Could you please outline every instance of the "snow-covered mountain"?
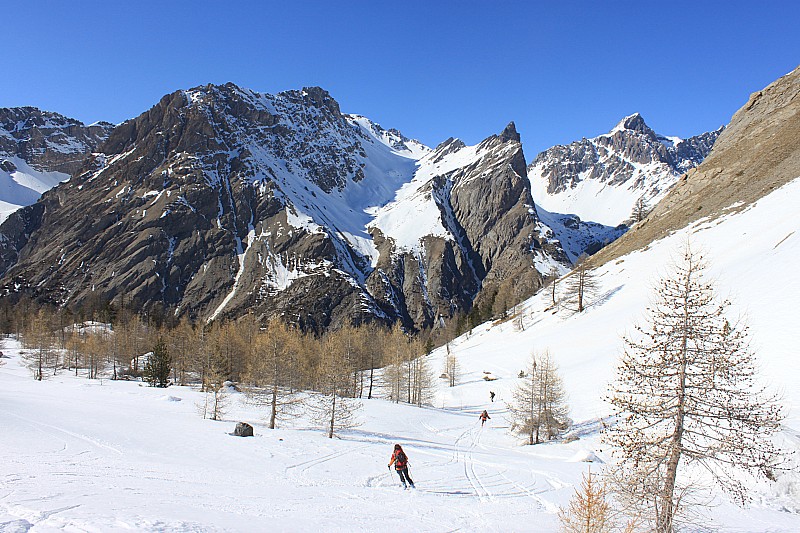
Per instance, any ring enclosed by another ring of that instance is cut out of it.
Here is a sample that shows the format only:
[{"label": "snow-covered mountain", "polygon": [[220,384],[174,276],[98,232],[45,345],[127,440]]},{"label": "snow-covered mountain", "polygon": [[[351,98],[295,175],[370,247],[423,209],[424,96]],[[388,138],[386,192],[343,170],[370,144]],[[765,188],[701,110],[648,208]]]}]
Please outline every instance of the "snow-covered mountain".
[{"label": "snow-covered mountain", "polygon": [[614,227],[629,221],[635,204],[641,198],[648,207],[656,205],[684,173],[700,164],[710,151],[723,128],[685,139],[656,134],[638,113],[622,119],[609,133],[589,139],[585,138],[567,145],[555,146],[539,154],[527,168],[535,202],[547,211],[576,215],[583,220],[595,222]]},{"label": "snow-covered mountain", "polygon": [[143,306],[161,306],[202,319],[238,315],[253,309],[268,315],[281,315],[304,327],[322,329],[345,320],[400,320],[408,327],[430,326],[437,315],[469,310],[475,302],[490,301],[503,283],[517,284],[522,292],[532,292],[541,284],[542,274],[530,265],[569,264],[559,242],[545,235],[530,194],[521,142],[513,125],[473,147],[452,139],[433,150],[362,117],[342,114],[334,98],[318,87],[268,96],[227,84],[170,93],[146,113],[117,127],[71,181],[45,195],[37,205],[12,217],[1,230],[6,237],[0,244],[0,266],[7,289],[28,291],[38,298],[58,303],[78,304],[89,297],[111,300],[125,296]]},{"label": "snow-covered mountain", "polygon": [[78,169],[87,155],[97,147],[108,135],[114,125],[103,122],[87,126],[79,121],[67,118],[57,113],[42,111],[33,107],[0,108],[0,224],[12,212],[23,206],[31,205],[46,191],[69,178],[71,173]]}]

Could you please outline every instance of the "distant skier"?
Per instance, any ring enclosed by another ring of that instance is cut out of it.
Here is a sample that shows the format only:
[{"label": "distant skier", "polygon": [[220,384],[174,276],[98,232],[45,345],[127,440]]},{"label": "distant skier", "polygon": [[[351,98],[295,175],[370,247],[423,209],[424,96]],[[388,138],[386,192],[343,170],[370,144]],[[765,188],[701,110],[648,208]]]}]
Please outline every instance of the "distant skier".
[{"label": "distant skier", "polygon": [[481,421],[481,424],[482,428],[483,426],[487,420],[491,418],[488,414],[487,410],[483,410],[479,417]]},{"label": "distant skier", "polygon": [[493,402],[495,397],[495,393],[493,391],[489,391],[491,392],[489,393],[491,402]]},{"label": "distant skier", "polygon": [[416,488],[408,472],[408,459],[400,444],[395,444],[393,453],[388,466],[390,469],[393,463],[397,472],[401,480],[403,488],[407,489],[407,483],[410,484],[411,488]]}]

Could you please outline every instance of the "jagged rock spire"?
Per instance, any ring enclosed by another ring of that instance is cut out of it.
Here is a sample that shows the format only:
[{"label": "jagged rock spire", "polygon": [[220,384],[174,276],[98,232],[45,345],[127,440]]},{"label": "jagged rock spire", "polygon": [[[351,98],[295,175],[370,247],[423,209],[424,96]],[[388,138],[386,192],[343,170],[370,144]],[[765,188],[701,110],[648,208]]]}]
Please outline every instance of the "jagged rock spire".
[{"label": "jagged rock spire", "polygon": [[513,141],[520,142],[521,138],[515,127],[515,124],[512,120],[505,128],[500,135],[501,142]]}]

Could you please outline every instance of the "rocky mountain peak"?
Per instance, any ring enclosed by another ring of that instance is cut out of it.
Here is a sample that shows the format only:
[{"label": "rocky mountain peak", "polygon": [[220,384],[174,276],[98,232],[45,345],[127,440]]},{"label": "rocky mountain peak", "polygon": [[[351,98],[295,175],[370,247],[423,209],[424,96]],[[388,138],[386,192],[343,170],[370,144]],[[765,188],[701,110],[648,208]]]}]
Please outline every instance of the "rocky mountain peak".
[{"label": "rocky mountain peak", "polygon": [[[646,246],[650,243],[701,218],[713,219],[734,210],[745,209],[761,198],[800,176],[800,145],[798,141],[800,129],[800,66],[754,94],[734,115],[726,128],[707,133],[715,138],[713,147],[700,164],[684,173],[666,195],[655,207],[651,214],[619,240],[603,250],[595,260],[600,264]],[[703,135],[685,140],[680,146]]]},{"label": "rocky mountain peak", "polygon": [[340,108],[338,102],[331,96],[329,92],[317,86],[311,87],[304,87],[302,92],[307,96],[309,102],[317,107],[327,109],[336,116],[340,116],[341,114]]},{"label": "rocky mountain peak", "polygon": [[516,129],[515,123],[512,120],[504,129],[501,133],[499,137],[500,141],[504,143],[510,141],[520,142],[521,138],[519,134]]},{"label": "rocky mountain peak", "polygon": [[611,130],[611,134],[621,131],[628,131],[640,133],[645,135],[653,140],[657,140],[657,135],[646,123],[643,117],[638,112],[625,117]]},{"label": "rocky mountain peak", "polygon": [[305,328],[318,330],[364,320],[400,321],[409,329],[431,325],[438,313],[466,312],[474,305],[488,305],[497,291],[535,290],[543,276],[533,266],[563,259],[557,244],[541,234],[531,197],[520,137],[513,123],[473,147],[451,137],[434,151],[358,115],[342,115],[338,104],[324,88],[312,87],[270,95],[228,84],[206,85],[167,94],[147,112],[118,126],[91,159],[86,160],[77,178],[45,194],[40,201],[0,226],[0,269],[3,287],[61,305],[76,305],[99,296],[110,301],[123,297],[141,307],[158,306],[202,321],[251,311],[267,316],[283,316]]},{"label": "rocky mountain peak", "polygon": [[433,151],[431,158],[434,163],[442,161],[445,157],[462,149],[466,146],[464,142],[458,138],[450,137],[438,145]]},{"label": "rocky mountain peak", "polygon": [[[528,168],[535,199],[539,205],[552,212],[577,214],[582,219],[613,226],[626,222],[630,215],[635,201],[642,197],[649,205],[654,205],[685,172],[699,165],[709,153],[721,130],[705,133],[686,139],[657,135],[645,122],[639,113],[624,117],[609,133],[590,139],[585,138],[567,145],[553,147],[538,155]],[[591,201],[584,201],[590,196],[580,192],[585,186],[597,191]]]}]

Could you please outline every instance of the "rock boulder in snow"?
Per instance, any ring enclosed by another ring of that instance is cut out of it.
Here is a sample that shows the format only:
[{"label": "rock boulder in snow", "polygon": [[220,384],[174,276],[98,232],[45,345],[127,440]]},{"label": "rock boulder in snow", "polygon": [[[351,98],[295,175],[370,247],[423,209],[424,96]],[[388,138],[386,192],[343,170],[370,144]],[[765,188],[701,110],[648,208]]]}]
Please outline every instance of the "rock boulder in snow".
[{"label": "rock boulder in snow", "polygon": [[238,422],[235,428],[233,435],[241,437],[250,437],[254,436],[253,428],[250,424],[243,422]]}]

